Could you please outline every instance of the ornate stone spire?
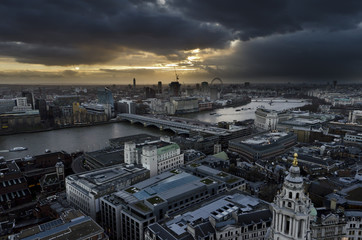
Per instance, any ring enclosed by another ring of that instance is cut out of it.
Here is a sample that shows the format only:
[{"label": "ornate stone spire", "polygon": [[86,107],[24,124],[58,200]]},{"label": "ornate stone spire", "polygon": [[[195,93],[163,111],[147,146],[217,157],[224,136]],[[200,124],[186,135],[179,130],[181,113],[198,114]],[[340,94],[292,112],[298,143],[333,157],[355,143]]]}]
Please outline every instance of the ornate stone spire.
[{"label": "ornate stone spire", "polygon": [[300,175],[300,170],[297,158],[299,154],[295,153],[293,163],[289,170],[289,172],[285,179],[282,190],[275,197],[274,201],[271,205],[273,214],[273,222],[271,228],[269,239],[278,240],[295,240],[310,239],[310,209],[312,206],[311,201],[304,191],[303,183],[303,179]]}]

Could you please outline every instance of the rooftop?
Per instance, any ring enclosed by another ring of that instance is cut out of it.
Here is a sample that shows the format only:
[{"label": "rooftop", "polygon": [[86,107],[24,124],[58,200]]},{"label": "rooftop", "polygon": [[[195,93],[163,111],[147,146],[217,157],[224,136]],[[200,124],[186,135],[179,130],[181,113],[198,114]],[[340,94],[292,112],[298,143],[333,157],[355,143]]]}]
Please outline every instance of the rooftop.
[{"label": "rooftop", "polygon": [[[185,172],[181,172],[177,174],[174,174],[170,172],[166,172],[163,176],[163,174],[156,176],[133,186],[141,190],[133,194],[133,196],[140,200],[148,199],[152,197],[157,195],[161,197],[166,196],[171,197],[170,194],[174,192],[175,189],[177,189],[177,193],[174,194],[179,194],[187,189],[182,189],[190,183],[199,182],[200,178]],[[165,176],[169,176],[163,179],[161,179]],[[159,177],[161,178],[156,178]]]},{"label": "rooftop", "polygon": [[159,137],[154,136],[147,134],[136,134],[138,135],[134,135],[123,137],[109,139],[109,142],[112,144],[122,145],[126,142],[131,141],[135,142],[136,144],[141,143],[148,141],[153,141],[159,139]]},{"label": "rooftop", "polygon": [[345,193],[349,195],[345,197],[347,198],[346,199],[354,201],[362,201],[362,184],[356,184],[358,185],[354,185],[350,188],[345,189]]},{"label": "rooftop", "polygon": [[101,165],[106,166],[123,163],[124,161],[124,156],[123,149],[112,150],[108,149],[104,149],[100,150],[91,152],[87,152],[86,155],[87,156],[93,159],[101,164]]},{"label": "rooftop", "polygon": [[221,152],[220,152],[216,154],[212,155],[213,156],[220,159],[224,160],[228,160],[229,158],[227,154],[223,151]]},{"label": "rooftop", "polygon": [[118,181],[122,182],[132,178],[136,175],[150,170],[133,166],[129,166],[122,164],[119,165],[115,165],[113,166],[86,172],[87,173],[81,173],[68,176],[67,180],[71,181],[75,181],[75,184],[87,191],[91,191],[95,192],[100,191],[112,186],[116,186]]},{"label": "rooftop", "polygon": [[199,182],[201,182],[207,185],[212,183],[215,181],[221,182],[225,182],[227,184],[227,187],[235,187],[233,186],[228,186],[230,184],[240,181],[244,182],[244,179],[213,168],[205,165],[201,165],[194,163],[192,163],[192,164],[181,167],[187,171],[195,172],[198,176],[202,176],[206,177]]},{"label": "rooftop", "polygon": [[270,144],[278,140],[283,137],[287,136],[288,134],[289,133],[281,132],[275,132],[271,133],[267,133],[255,135],[252,137],[241,141],[242,143],[250,145],[262,145],[262,146]]},{"label": "rooftop", "polygon": [[211,202],[200,207],[193,211],[189,211],[177,216],[170,221],[166,222],[166,226],[171,230],[177,235],[181,235],[185,233],[188,223],[192,224],[197,221],[201,219],[206,220],[211,216],[217,220],[222,220],[225,216],[229,215],[233,212],[239,212],[240,215],[246,214],[255,211],[264,210],[268,209],[268,204],[259,199],[239,192],[231,195],[225,195]]},{"label": "rooftop", "polygon": [[322,123],[324,121],[317,119],[299,118],[293,118],[288,120],[280,122],[279,124],[283,124],[297,126],[306,126],[318,124],[318,123]]},{"label": "rooftop", "polygon": [[73,215],[69,217],[66,216],[60,219],[58,219],[24,230],[15,236],[15,239],[21,239],[26,240],[37,239],[39,240],[44,239],[65,239],[63,240],[71,239],[88,238],[97,234],[103,233],[103,229],[88,216],[85,216],[77,214]]}]

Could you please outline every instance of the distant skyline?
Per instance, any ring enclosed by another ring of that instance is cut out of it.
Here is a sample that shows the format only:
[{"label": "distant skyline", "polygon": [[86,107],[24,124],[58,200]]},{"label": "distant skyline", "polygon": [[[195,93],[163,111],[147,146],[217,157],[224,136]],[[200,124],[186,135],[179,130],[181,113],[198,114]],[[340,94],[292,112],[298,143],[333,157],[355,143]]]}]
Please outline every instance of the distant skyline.
[{"label": "distant skyline", "polygon": [[218,75],[226,83],[261,82],[309,82],[362,82],[362,1],[356,0],[345,1],[329,0],[262,0],[258,1],[236,0],[232,1],[208,0],[102,0],[59,0],[55,1],[41,0],[1,0],[0,5],[0,84],[131,84],[134,77],[138,84],[155,84],[159,81],[166,83],[175,80],[175,69],[180,77],[179,82],[187,84],[211,80]]}]

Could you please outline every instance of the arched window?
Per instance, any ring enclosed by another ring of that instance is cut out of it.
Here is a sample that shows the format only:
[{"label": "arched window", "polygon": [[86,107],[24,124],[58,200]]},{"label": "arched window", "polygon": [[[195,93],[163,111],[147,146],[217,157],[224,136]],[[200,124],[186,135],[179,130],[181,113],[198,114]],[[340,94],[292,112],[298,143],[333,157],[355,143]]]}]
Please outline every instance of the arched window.
[{"label": "arched window", "polygon": [[292,192],[289,192],[289,198],[292,199]]},{"label": "arched window", "polygon": [[299,193],[296,193],[296,199],[299,199]]}]

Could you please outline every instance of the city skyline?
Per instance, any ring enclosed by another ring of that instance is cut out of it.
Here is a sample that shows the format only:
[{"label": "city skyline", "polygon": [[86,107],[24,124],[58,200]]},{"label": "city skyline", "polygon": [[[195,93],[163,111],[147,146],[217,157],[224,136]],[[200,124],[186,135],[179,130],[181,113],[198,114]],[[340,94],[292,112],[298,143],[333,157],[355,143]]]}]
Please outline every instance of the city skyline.
[{"label": "city skyline", "polygon": [[362,52],[358,45],[362,39],[362,3],[358,1],[351,1],[342,4],[337,1],[313,1],[293,2],[280,0],[255,2],[241,1],[181,1],[173,0],[123,1],[109,0],[100,2],[96,1],[64,1],[51,2],[40,0],[30,2],[29,1],[1,1],[0,6],[1,19],[3,23],[0,27],[0,83],[5,84],[129,84],[135,76],[138,84],[156,84],[159,80],[167,83],[175,80],[175,70],[180,77],[180,82],[187,84],[210,80],[217,76],[227,83],[260,82],[331,82],[348,83],[360,81]]}]

